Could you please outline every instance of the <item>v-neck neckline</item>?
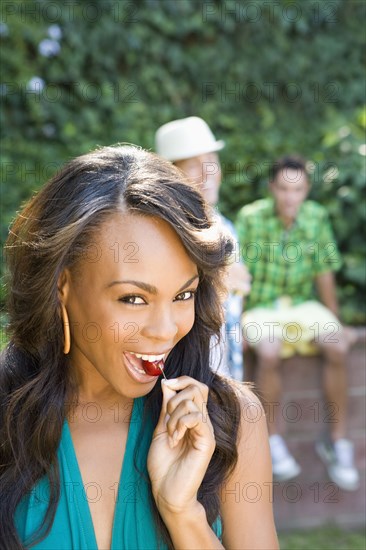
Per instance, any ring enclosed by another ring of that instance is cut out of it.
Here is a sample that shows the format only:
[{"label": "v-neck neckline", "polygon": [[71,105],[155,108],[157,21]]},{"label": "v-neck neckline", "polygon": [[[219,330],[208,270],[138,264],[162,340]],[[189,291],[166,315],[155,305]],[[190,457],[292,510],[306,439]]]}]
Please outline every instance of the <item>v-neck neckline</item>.
[{"label": "v-neck neckline", "polygon": [[[95,531],[89,504],[87,498],[82,496],[82,491],[77,491],[75,500],[76,502],[76,508],[79,518],[80,525],[84,533],[85,539],[90,550],[99,550],[96,539]],[[115,522],[117,514],[117,508],[120,500],[118,497],[120,489],[122,486],[122,481],[125,476],[128,465],[128,459],[130,455],[130,448],[133,439],[132,434],[131,425],[136,424],[137,404],[138,398],[135,398],[133,404],[127,436],[124,455],[121,468],[118,484],[118,489],[113,516],[110,550],[114,549],[114,541],[116,537],[115,530]],[[83,481],[73,442],[70,428],[67,419],[65,419],[64,426],[64,441],[67,447],[66,460],[73,472],[77,472],[77,478],[76,482],[80,487],[84,487]]]}]

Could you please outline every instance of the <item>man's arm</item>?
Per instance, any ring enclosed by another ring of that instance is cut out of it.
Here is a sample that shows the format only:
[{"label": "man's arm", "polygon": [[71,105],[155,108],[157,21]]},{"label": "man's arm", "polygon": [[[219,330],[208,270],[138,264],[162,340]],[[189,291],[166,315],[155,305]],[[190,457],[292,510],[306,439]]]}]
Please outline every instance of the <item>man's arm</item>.
[{"label": "man's arm", "polygon": [[315,279],[315,283],[318,293],[320,299],[323,304],[331,311],[332,311],[337,318],[339,317],[339,313],[338,302],[336,292],[336,287],[334,273],[331,271],[327,271],[316,275]]},{"label": "man's arm", "polygon": [[320,255],[317,262],[314,267],[316,272],[315,277],[315,283],[318,293],[321,302],[337,317],[339,316],[338,300],[337,299],[335,277],[334,272],[340,268],[342,262],[333,233],[326,210],[318,205],[318,221],[317,242]]}]

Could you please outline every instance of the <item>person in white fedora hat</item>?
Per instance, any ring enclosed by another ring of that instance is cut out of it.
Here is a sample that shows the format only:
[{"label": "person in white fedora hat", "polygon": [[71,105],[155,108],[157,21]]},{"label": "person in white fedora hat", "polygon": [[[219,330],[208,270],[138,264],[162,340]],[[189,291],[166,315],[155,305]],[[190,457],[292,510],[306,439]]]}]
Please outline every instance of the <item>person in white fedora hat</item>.
[{"label": "person in white fedora hat", "polygon": [[165,124],[158,129],[156,133],[156,147],[158,154],[173,162],[187,159],[208,153],[212,153],[220,150],[224,148],[225,144],[224,140],[216,140],[211,130],[206,122],[202,119],[195,116],[185,118],[172,121]]},{"label": "person in white fedora hat", "polygon": [[225,142],[221,140],[216,140],[210,128],[204,120],[195,116],[172,121],[165,124],[158,129],[155,137],[156,151],[159,155],[172,162],[198,185],[206,200],[211,206],[217,206],[219,189],[221,183],[221,169],[217,152],[225,146]]},{"label": "person in white fedora hat", "polygon": [[[221,181],[221,168],[218,153],[225,145],[224,140],[217,140],[206,122],[201,118],[193,116],[182,119],[174,120],[165,124],[158,129],[155,136],[155,150],[159,155],[172,162],[179,168],[197,185],[206,200],[212,207],[216,207],[218,200]],[[212,363],[215,367],[220,363],[219,370],[239,380],[243,380],[244,374],[243,366],[242,341],[240,327],[240,319],[243,307],[243,297],[250,292],[250,275],[242,262],[237,257],[230,266],[227,284],[229,292],[225,305],[225,327],[223,327],[223,339],[224,346],[223,361],[219,359],[220,351],[217,345],[213,347]],[[233,224],[216,210],[218,217],[232,236],[236,244],[236,250],[238,250],[238,239]]]}]

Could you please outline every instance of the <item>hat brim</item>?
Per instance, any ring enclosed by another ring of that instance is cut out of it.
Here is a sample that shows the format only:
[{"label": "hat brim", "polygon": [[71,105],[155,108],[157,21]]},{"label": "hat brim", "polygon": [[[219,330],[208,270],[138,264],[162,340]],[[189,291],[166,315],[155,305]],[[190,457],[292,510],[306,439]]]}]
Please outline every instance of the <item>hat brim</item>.
[{"label": "hat brim", "polygon": [[174,162],[182,160],[187,160],[185,159],[196,157],[205,154],[213,152],[217,152],[225,147],[225,141],[219,140],[213,144],[208,147],[196,148],[189,151],[190,150],[184,152],[184,156],[178,156],[180,157],[175,156],[171,158],[164,157],[169,161]]}]

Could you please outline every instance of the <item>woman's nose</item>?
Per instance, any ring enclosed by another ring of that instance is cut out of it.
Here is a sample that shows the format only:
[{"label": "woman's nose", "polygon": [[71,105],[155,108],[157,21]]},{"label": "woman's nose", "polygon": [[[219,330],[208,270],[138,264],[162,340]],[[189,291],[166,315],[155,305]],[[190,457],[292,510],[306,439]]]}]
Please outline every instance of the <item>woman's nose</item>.
[{"label": "woman's nose", "polygon": [[166,342],[173,340],[178,332],[178,328],[176,320],[170,308],[157,308],[152,311],[148,321],[140,332],[144,337]]}]

